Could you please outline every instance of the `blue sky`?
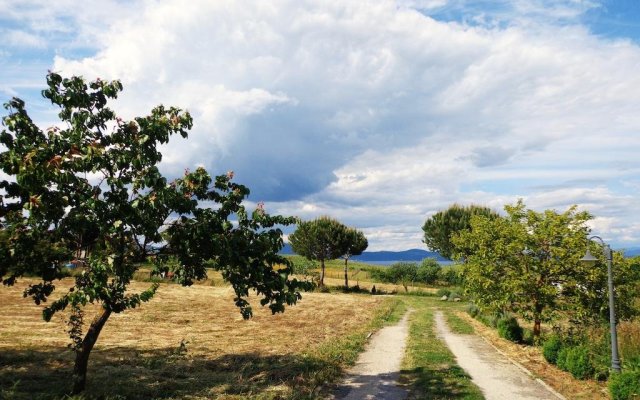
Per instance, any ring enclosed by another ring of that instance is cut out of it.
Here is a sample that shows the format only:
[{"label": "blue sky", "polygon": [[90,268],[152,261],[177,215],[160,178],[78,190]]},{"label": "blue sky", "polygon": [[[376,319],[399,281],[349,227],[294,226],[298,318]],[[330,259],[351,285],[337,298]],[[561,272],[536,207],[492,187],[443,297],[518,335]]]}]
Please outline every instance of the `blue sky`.
[{"label": "blue sky", "polygon": [[488,205],[498,210],[522,197],[530,208],[564,210],[574,203],[594,214],[593,231],[618,247],[640,247],[640,217],[637,206],[640,189],[640,1],[553,0],[471,1],[458,0],[260,1],[152,1],[0,0],[0,98],[25,98],[33,118],[45,127],[56,123],[56,112],[39,97],[47,70],[123,81],[125,90],[113,107],[126,118],[142,114],[159,103],[187,108],[196,120],[189,140],[175,140],[163,149],[163,171],[171,176],[200,164],[219,174],[234,169],[238,181],[252,188],[251,202],[265,201],[267,211],[309,218],[327,214],[366,231],[371,250],[423,248],[421,226],[427,217],[453,203]]}]

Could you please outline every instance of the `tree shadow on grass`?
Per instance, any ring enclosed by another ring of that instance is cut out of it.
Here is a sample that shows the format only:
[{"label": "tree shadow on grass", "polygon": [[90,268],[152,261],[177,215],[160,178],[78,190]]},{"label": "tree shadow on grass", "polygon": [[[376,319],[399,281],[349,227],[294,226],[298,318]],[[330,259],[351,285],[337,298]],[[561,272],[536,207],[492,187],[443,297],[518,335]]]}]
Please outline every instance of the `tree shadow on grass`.
[{"label": "tree shadow on grass", "polygon": [[346,399],[366,399],[373,395],[377,399],[397,399],[406,397],[407,388],[397,385],[400,374],[396,372],[394,373],[384,373],[372,375],[362,375],[348,374],[345,378],[344,384],[337,386],[329,398],[337,400]]},{"label": "tree shadow on grass", "polygon": [[[85,395],[87,399],[162,399],[192,397],[236,399],[255,398],[265,399],[298,398],[313,398],[323,380],[337,376],[340,367],[314,357],[294,354],[280,355],[263,355],[255,353],[231,354],[209,359],[204,356],[192,356],[181,348],[142,350],[120,347],[98,350],[91,357]],[[73,354],[67,348],[60,347],[46,350],[0,349],[0,399],[52,399],[61,398],[71,390],[72,380]]]}]

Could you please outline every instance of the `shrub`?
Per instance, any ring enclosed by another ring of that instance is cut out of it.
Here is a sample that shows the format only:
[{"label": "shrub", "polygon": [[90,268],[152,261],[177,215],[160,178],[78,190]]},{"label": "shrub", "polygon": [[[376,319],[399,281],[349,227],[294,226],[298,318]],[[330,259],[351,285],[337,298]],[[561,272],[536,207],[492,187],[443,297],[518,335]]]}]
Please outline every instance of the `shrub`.
[{"label": "shrub", "polygon": [[387,283],[391,281],[391,278],[389,273],[388,268],[384,267],[385,268],[378,268],[372,269],[369,271],[372,280],[378,282],[387,282]]},{"label": "shrub", "polygon": [[301,276],[305,279],[311,279],[315,281],[319,282],[319,274],[316,270],[318,266],[315,261],[300,257],[295,257],[297,258],[292,259],[293,267],[293,273]]},{"label": "shrub", "polygon": [[452,291],[446,288],[441,288],[436,292],[436,296],[438,297],[449,296],[451,292]]},{"label": "shrub", "polygon": [[466,309],[467,312],[471,317],[476,318],[480,312],[479,308],[474,304],[473,305],[472,303],[468,305]]},{"label": "shrub", "polygon": [[522,342],[525,344],[530,346],[534,344],[535,339],[533,333],[534,332],[530,329],[524,328],[523,331],[523,335]]},{"label": "shrub", "polygon": [[640,373],[640,356],[635,356],[623,360],[623,367],[625,370],[629,370]]},{"label": "shrub", "polygon": [[447,285],[461,285],[464,283],[463,274],[463,266],[459,265],[452,265],[450,266],[445,266],[441,267],[438,273],[438,280]]},{"label": "shrub", "polygon": [[569,349],[566,356],[566,365],[567,371],[571,373],[576,379],[587,379],[594,376],[595,370],[588,347],[584,345],[580,345]]},{"label": "shrub", "polygon": [[603,382],[607,380],[610,375],[610,370],[609,366],[600,364],[596,362],[595,364],[594,362],[594,369],[595,371],[593,375],[593,378],[599,381]]},{"label": "shrub", "polygon": [[487,326],[488,326],[496,329],[498,320],[500,319],[499,316],[494,314],[490,315],[480,313],[477,315],[477,319],[481,322]]},{"label": "shrub", "polygon": [[543,355],[547,362],[553,364],[557,364],[558,360],[559,353],[563,347],[562,341],[559,335],[552,335],[544,341],[542,351],[543,349]]},{"label": "shrub", "polygon": [[440,266],[437,261],[433,258],[424,258],[418,268],[417,275],[417,281],[427,284],[434,284],[438,278],[440,270]]},{"label": "shrub", "polygon": [[343,286],[340,288],[343,293],[364,293],[368,294],[371,293],[375,294],[375,292],[371,292],[365,288],[361,288],[358,284],[355,285],[347,288]]},{"label": "shrub", "polygon": [[462,299],[462,295],[461,295],[456,291],[451,291],[448,296],[448,301],[453,301],[457,298],[458,299]]},{"label": "shrub", "polygon": [[523,331],[521,327],[520,327],[516,318],[511,316],[501,318],[497,321],[497,325],[498,333],[501,337],[511,341],[517,343],[521,342],[523,337]]},{"label": "shrub", "polygon": [[640,371],[622,371],[624,372],[612,374],[610,377],[608,387],[612,400],[623,400],[640,399]]},{"label": "shrub", "polygon": [[559,351],[557,357],[556,363],[557,367],[561,369],[562,370],[567,371],[566,360],[567,362],[567,356],[570,349],[570,347],[562,347]]},{"label": "shrub", "polygon": [[605,381],[608,379],[610,371],[611,360],[609,351],[610,347],[607,347],[603,353],[602,349],[590,347],[591,351],[592,361],[594,369],[593,378],[599,381]]},{"label": "shrub", "polygon": [[490,318],[486,315],[481,313],[479,313],[476,318],[482,323],[487,326],[491,326],[489,319]]}]

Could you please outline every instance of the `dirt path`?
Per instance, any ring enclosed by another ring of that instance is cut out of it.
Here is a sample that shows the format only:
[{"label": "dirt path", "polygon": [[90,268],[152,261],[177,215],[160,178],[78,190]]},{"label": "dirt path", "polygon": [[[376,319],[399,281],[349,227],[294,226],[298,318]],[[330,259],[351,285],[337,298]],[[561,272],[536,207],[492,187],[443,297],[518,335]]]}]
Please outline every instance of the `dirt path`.
[{"label": "dirt path", "polygon": [[480,337],[473,335],[463,335],[453,334],[447,326],[442,312],[438,311],[435,315],[435,319],[438,335],[442,338],[453,353],[459,366],[465,370],[472,378],[473,382],[482,390],[483,394],[487,400],[497,400],[501,399],[514,400],[556,400],[563,398],[552,392],[505,357],[497,352],[494,348]]},{"label": "dirt path", "polygon": [[407,391],[403,388],[396,385],[400,374],[400,366],[404,353],[409,330],[408,318],[411,311],[408,311],[397,325],[384,327],[372,336],[365,350],[360,356],[355,366],[348,371],[344,383],[336,389],[331,399],[340,400],[360,400],[367,399],[402,400],[407,397]]}]

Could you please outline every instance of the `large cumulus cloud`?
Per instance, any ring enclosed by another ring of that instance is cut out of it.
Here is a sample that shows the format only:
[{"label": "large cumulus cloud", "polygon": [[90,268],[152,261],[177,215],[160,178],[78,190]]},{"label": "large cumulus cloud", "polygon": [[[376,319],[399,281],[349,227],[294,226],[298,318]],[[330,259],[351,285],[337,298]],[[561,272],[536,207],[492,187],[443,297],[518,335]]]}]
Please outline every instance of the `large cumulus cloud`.
[{"label": "large cumulus cloud", "polygon": [[[420,247],[420,227],[426,217],[454,202],[488,204],[498,209],[522,196],[532,207],[561,209],[578,202],[599,216],[593,227],[622,246],[640,238],[640,217],[633,216],[633,197],[638,195],[640,108],[640,49],[636,43],[622,39],[602,39],[581,24],[584,13],[600,6],[595,2],[500,2],[489,8],[488,2],[363,0],[358,2],[324,1],[218,1],[146,1],[127,5],[125,13],[95,25],[90,17],[74,20],[76,36],[92,38],[95,49],[89,56],[58,55],[53,68],[64,73],[122,80],[126,89],[116,108],[127,116],[139,115],[160,102],[191,110],[196,123],[189,141],[175,140],[163,150],[165,171],[176,175],[184,168],[202,164],[216,171],[236,170],[238,179],[252,188],[252,201],[266,200],[271,209],[310,218],[327,213],[366,230],[373,249]],[[124,5],[110,1],[110,11]]]}]

